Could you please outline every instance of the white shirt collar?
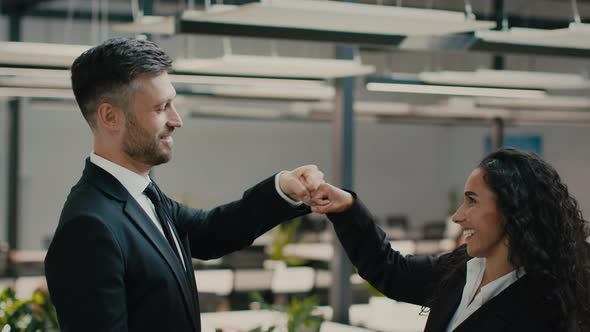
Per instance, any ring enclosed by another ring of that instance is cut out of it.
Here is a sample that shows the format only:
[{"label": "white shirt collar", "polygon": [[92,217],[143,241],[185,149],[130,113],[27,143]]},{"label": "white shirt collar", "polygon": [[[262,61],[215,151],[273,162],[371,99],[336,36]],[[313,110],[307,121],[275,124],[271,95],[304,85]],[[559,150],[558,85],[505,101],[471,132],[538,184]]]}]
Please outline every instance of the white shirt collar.
[{"label": "white shirt collar", "polygon": [[454,315],[451,319],[446,331],[452,331],[476,311],[491,299],[499,294],[515,282],[525,274],[524,268],[521,267],[489,283],[481,288],[479,293],[474,297],[474,295],[481,283],[485,270],[486,262],[485,258],[474,257],[467,262],[466,281],[463,292],[461,301]]},{"label": "white shirt collar", "polygon": [[[483,305],[520,278],[524,274],[524,270],[521,266],[521,268],[514,270],[495,280],[487,284],[480,289],[480,293],[478,295],[473,301],[480,301],[479,306]],[[485,269],[486,259],[484,258],[475,257],[467,262],[467,279],[470,279],[479,285],[483,276]]]},{"label": "white shirt collar", "polygon": [[116,178],[127,190],[134,197],[141,195],[151,181],[150,176],[144,177],[130,170],[111,161],[97,155],[93,151],[90,155],[90,161],[94,164],[103,169]]}]

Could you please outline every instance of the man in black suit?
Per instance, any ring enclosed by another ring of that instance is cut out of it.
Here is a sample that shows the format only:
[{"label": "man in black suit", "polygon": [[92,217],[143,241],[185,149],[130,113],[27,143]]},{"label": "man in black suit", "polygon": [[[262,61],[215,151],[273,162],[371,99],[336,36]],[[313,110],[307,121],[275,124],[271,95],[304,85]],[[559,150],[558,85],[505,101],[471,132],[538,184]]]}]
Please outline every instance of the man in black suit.
[{"label": "man in black suit", "polygon": [[176,93],[167,74],[172,60],[152,42],[132,39],[116,38],[107,41],[83,53],[72,65],[72,86],[79,106],[94,135],[94,150],[88,159],[81,179],[72,189],[63,208],[59,223],[45,260],[46,275],[51,296],[56,308],[62,331],[200,331],[199,307],[191,257],[203,259],[216,258],[249,245],[260,235],[281,222],[310,211],[302,202],[308,203],[312,193],[323,181],[323,174],[313,165],[303,166],[291,171],[284,171],[256,185],[244,193],[241,199],[207,211],[190,208],[170,199],[149,178],[150,168],[171,160],[173,144],[172,132],[183,124],[172,102]]}]

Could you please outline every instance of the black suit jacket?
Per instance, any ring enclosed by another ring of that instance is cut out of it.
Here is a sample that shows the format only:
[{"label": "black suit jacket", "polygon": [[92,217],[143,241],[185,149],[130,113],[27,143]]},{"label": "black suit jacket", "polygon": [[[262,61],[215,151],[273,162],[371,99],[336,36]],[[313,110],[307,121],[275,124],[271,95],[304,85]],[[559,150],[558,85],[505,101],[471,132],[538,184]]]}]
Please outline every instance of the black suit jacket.
[{"label": "black suit jacket", "polygon": [[88,160],[82,177],[72,189],[63,208],[59,223],[45,260],[46,275],[51,297],[56,307],[62,331],[200,331],[200,325],[197,292],[190,257],[205,259],[215,258],[250,245],[254,239],[279,223],[307,212],[307,208],[294,209],[276,193],[273,176],[245,192],[241,199],[208,211],[193,209],[175,202],[160,192],[163,202],[173,224],[173,230],[180,240],[185,262],[190,268],[190,273],[186,273],[169,244],[137,202],[114,177]]},{"label": "black suit jacket", "polygon": [[[338,237],[349,257],[362,277],[387,296],[396,300],[415,304],[431,308],[424,332],[444,332],[459,304],[466,281],[466,268],[464,264],[453,272],[449,269],[450,261],[460,257],[463,246],[455,252],[436,257],[432,256],[404,256],[392,249],[383,231],[374,222],[374,218],[356,196],[354,205],[348,211],[328,215],[334,226]],[[549,332],[559,331],[548,317],[550,306],[539,300],[542,296],[532,290],[525,274],[524,276],[486,303],[463,322],[453,332],[520,332],[524,331]]]}]

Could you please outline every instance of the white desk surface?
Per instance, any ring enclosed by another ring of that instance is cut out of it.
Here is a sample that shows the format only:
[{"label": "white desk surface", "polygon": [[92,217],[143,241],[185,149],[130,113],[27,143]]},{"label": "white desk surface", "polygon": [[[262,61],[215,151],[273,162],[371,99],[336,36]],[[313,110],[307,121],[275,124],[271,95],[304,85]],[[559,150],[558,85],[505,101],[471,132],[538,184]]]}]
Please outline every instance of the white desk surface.
[{"label": "white desk surface", "polygon": [[18,263],[43,263],[47,252],[46,250],[15,250],[10,252],[10,258],[13,262]]},{"label": "white desk surface", "polygon": [[[217,329],[221,329],[225,332],[232,331],[246,331],[260,326],[264,329],[274,325],[276,326],[275,332],[286,332],[287,318],[286,314],[279,312],[264,310],[247,310],[243,311],[235,311],[221,312],[201,313],[202,332],[213,332]],[[325,321],[320,329],[320,332],[370,332],[372,330]]]},{"label": "white desk surface", "polygon": [[283,255],[319,261],[331,261],[335,252],[331,243],[297,243],[295,244],[290,244],[286,245],[283,249]]},{"label": "white desk surface", "polygon": [[[311,260],[326,262],[332,261],[334,254],[334,250],[332,244],[327,242],[321,242],[319,243],[295,243],[286,245],[283,249],[283,253],[285,256],[289,256]],[[417,241],[411,240],[394,240],[390,242],[393,249],[399,251],[402,255],[421,254],[431,254],[449,251],[454,248],[454,242],[449,240],[421,240]]]}]

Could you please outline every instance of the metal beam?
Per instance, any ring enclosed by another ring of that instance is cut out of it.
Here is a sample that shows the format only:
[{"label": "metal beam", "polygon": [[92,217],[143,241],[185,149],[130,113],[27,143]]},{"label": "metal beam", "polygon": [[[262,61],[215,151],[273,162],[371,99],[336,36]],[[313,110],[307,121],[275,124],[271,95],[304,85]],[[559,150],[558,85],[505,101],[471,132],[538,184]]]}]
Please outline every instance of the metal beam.
[{"label": "metal beam", "polygon": [[494,0],[494,13],[496,25],[495,30],[501,30],[504,28],[508,28],[508,22],[506,14],[506,12],[504,0]]},{"label": "metal beam", "polygon": [[504,120],[501,118],[496,118],[493,120],[492,137],[492,146],[493,150],[496,150],[504,146]]},{"label": "metal beam", "polygon": [[[18,248],[19,204],[19,198],[20,194],[19,190],[20,146],[20,122],[19,100],[9,100],[9,119],[8,123],[9,127],[8,150],[8,175],[7,202],[7,238],[10,248],[14,249]],[[11,15],[9,18],[9,32],[11,41],[19,41],[21,34],[21,17],[17,15]]]},{"label": "metal beam", "polygon": [[[354,119],[353,109],[354,99],[354,78],[349,77],[336,80],[336,104],[333,132],[334,168],[334,184],[340,187],[353,190]],[[334,256],[331,264],[332,284],[330,290],[330,304],[333,309],[333,320],[342,323],[349,323],[349,309],[352,299],[350,279],[352,267],[337,237],[333,235]],[[354,50],[350,47],[338,46],[336,51],[338,59],[354,59]]]},{"label": "metal beam", "polygon": [[384,35],[360,33],[298,28],[260,26],[247,24],[229,23],[214,22],[203,20],[201,21],[180,19],[178,33],[185,33],[232,36],[299,40],[348,43],[357,44],[366,44],[397,45],[406,37],[394,35]]},{"label": "metal beam", "polygon": [[[492,138],[492,146],[493,150],[497,150],[503,146],[504,138],[504,120],[500,118],[493,119]],[[495,30],[502,30],[507,27],[508,22],[507,20],[504,0],[495,0],[494,5],[496,21],[496,26]],[[495,54],[493,58],[493,69],[498,70],[503,70],[505,67],[505,57],[501,54]]]},{"label": "metal beam", "polygon": [[[571,20],[567,19],[544,18],[538,17],[529,17],[522,15],[510,14],[506,13],[505,8],[495,2],[494,5],[494,13],[491,15],[484,13],[475,13],[476,18],[479,20],[490,21],[496,21],[498,24],[496,13],[495,13],[498,9],[502,11],[503,10],[505,14],[506,21],[510,27],[518,27],[538,29],[554,29],[567,28]],[[590,20],[590,17],[585,17],[581,20],[586,22]]]},{"label": "metal beam", "polygon": [[[23,14],[28,17],[40,17],[50,19],[56,19],[60,20],[68,18],[68,14],[67,10],[57,9],[36,9]],[[122,23],[133,22],[133,16],[129,13],[114,13],[112,12],[107,15],[108,22],[117,22]],[[87,10],[77,10],[72,13],[72,19],[77,20],[85,20],[90,21],[92,18],[92,12]],[[102,13],[99,13],[99,18],[102,18]]]},{"label": "metal beam", "polygon": [[151,16],[154,15],[154,5],[153,0],[144,0],[143,5],[143,14],[147,16]]}]

